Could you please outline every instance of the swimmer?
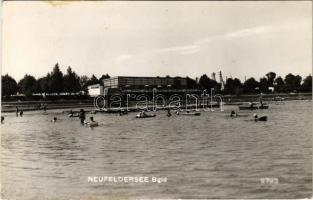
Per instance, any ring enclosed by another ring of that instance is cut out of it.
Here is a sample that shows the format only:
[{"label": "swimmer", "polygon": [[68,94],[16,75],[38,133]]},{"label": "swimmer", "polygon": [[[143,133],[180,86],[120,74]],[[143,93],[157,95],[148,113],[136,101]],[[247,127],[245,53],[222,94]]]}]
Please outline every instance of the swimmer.
[{"label": "swimmer", "polygon": [[167,116],[170,117],[172,116],[170,109],[167,109]]},{"label": "swimmer", "polygon": [[231,117],[237,117],[237,113],[233,110],[232,109],[230,116]]}]

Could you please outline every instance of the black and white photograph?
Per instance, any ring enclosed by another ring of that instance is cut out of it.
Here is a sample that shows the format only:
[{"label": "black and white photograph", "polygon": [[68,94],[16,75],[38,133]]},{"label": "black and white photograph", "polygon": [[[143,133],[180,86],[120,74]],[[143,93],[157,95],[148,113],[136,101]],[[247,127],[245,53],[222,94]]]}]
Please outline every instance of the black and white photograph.
[{"label": "black and white photograph", "polygon": [[312,1],[76,1],[12,1],[1,2],[1,95],[0,200],[96,200],[171,199],[312,199]]}]

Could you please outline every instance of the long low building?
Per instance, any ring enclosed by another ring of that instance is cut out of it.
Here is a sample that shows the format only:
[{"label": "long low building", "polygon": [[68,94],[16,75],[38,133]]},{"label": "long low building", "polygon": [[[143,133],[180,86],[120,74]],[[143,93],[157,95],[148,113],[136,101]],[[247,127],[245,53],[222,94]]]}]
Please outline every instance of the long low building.
[{"label": "long low building", "polygon": [[157,88],[187,88],[187,78],[175,77],[141,77],[121,76],[116,76],[118,77],[113,77],[108,79],[104,79],[103,81],[103,85],[104,89],[109,88],[113,88],[122,90],[125,89],[136,89]]}]

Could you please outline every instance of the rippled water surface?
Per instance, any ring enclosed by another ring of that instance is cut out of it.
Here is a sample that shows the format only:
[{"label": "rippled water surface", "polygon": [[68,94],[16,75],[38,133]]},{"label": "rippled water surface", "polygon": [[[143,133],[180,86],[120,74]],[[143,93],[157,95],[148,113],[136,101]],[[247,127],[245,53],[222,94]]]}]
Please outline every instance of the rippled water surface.
[{"label": "rippled water surface", "polygon": [[[107,197],[135,198],[308,198],[312,196],[312,101],[294,101],[279,105],[270,104],[270,110],[256,111],[244,111],[250,116],[233,119],[227,117],[230,110],[237,107],[226,107],[226,112],[202,112],[200,116],[175,116],[168,118],[164,111],[157,111],[157,118],[141,119],[134,119],[135,112],[124,116],[119,116],[115,114],[94,114],[95,119],[100,122],[100,126],[92,129],[80,125],[77,119],[71,119],[57,111],[51,111],[47,116],[37,112],[26,112],[23,117],[17,117],[8,113],[1,127],[1,173],[2,199],[86,199],[94,198],[99,199]],[[88,176],[132,176],[167,177],[167,182],[162,184],[150,183],[88,183]],[[249,121],[252,117],[253,112],[257,112],[268,116],[269,122],[259,122]],[[278,178],[279,184],[261,184],[260,179],[265,177]],[[54,115],[59,119],[55,124],[50,122]]]}]

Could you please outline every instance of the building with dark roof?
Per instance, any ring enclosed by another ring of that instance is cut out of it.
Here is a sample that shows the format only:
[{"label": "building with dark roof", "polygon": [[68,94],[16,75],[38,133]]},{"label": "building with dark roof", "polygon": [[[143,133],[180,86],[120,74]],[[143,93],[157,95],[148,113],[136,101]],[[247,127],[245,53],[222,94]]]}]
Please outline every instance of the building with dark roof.
[{"label": "building with dark roof", "polygon": [[102,82],[104,89],[109,88],[113,88],[122,90],[127,89],[125,90],[133,89],[137,89],[158,88],[177,88],[182,89],[187,88],[187,78],[175,77],[140,77],[122,76],[119,76],[110,78],[106,79],[103,79],[103,82]]}]

